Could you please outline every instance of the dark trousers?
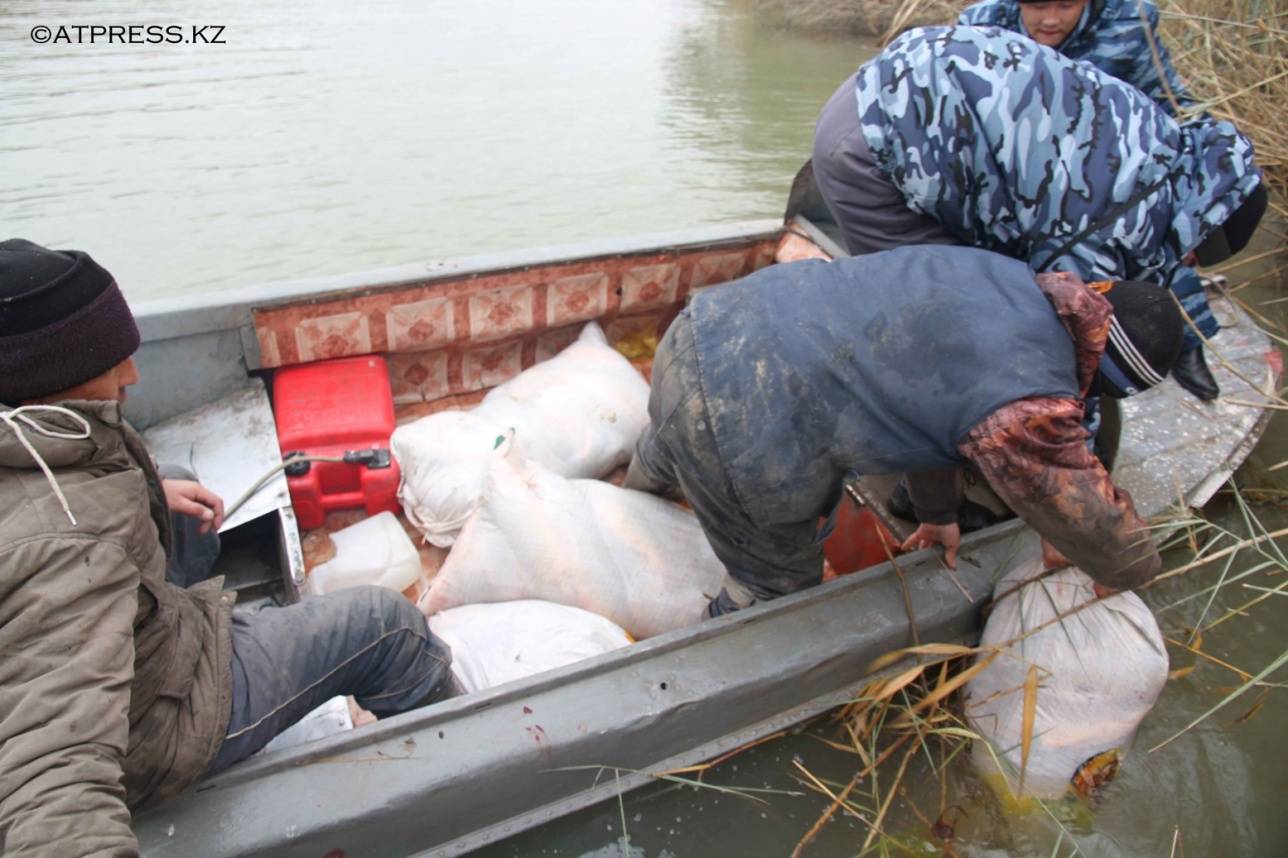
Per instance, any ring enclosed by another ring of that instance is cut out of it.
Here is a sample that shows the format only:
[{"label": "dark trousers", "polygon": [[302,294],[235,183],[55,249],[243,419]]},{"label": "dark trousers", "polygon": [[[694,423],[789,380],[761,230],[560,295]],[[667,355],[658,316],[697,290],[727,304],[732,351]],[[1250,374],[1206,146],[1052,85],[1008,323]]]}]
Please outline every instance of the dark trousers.
[{"label": "dark trousers", "polygon": [[358,704],[379,717],[396,714],[452,696],[457,691],[450,672],[451,650],[430,632],[424,616],[400,594],[373,585],[346,589],[319,597],[307,597],[296,605],[234,612],[232,630],[232,707],[226,737],[209,771],[215,773],[255,753],[283,730],[326,701],[338,695],[354,695]]},{"label": "dark trousers", "polygon": [[[429,631],[425,617],[401,595],[377,586],[348,588],[322,597],[307,597],[297,605],[235,610],[232,620],[232,702],[226,737],[208,772],[215,773],[257,752],[276,735],[334,696],[352,695],[362,707],[382,718],[453,696],[458,690],[450,672],[451,650]],[[199,522],[188,516],[172,515],[173,545],[167,564],[167,580],[183,588],[208,578],[218,555],[219,539],[214,533],[199,534]],[[162,468],[165,478],[192,479],[192,475],[175,468]]]},{"label": "dark trousers", "polygon": [[[219,536],[212,530],[204,534],[200,533],[201,522],[192,516],[173,514],[170,515],[172,538],[171,553],[167,559],[166,576],[170,583],[186,588],[209,578],[220,551]],[[164,479],[197,481],[196,475],[182,466],[161,463],[158,468],[159,476]]]},{"label": "dark trousers", "polygon": [[697,359],[689,315],[685,312],[670,326],[655,355],[649,406],[650,423],[637,443],[624,487],[664,495],[682,494],[690,503],[711,547],[728,572],[723,591],[711,604],[710,613],[715,616],[759,601],[774,598],[820,583],[824,557],[818,539],[818,514],[792,515],[805,507],[792,496],[792,486],[781,486],[774,507],[782,512],[773,522],[750,515],[734,491],[717,448],[698,375]]}]

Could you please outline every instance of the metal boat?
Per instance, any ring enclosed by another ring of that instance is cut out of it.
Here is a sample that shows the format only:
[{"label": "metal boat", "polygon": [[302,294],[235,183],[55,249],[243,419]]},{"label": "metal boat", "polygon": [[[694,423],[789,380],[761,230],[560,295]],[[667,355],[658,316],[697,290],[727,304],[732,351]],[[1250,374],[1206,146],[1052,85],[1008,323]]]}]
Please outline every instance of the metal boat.
[{"label": "metal boat", "polygon": [[[654,774],[710,759],[851,699],[881,655],[919,641],[974,641],[993,580],[1037,552],[1036,535],[1015,519],[966,536],[956,573],[950,576],[932,551],[909,554],[784,599],[648,640],[568,667],[457,698],[299,747],[257,756],[205,781],[174,801],[136,815],[135,830],[146,855],[457,855],[651,781]],[[798,214],[789,219],[398,267],[363,274],[278,284],[204,298],[186,297],[136,307],[144,343],[137,357],[144,381],[128,405],[128,417],[160,445],[187,437],[223,439],[205,463],[277,454],[263,381],[283,365],[374,352],[386,357],[399,416],[405,418],[463,404],[564,346],[592,318],[624,352],[657,338],[691,294],[779,261],[841,252],[815,223]],[[1226,328],[1214,343],[1223,401],[1203,406],[1169,382],[1126,403],[1116,475],[1146,516],[1205,503],[1250,451],[1269,420],[1263,391],[1274,390],[1282,369],[1271,341],[1232,302],[1212,296]],[[283,486],[277,485],[228,533],[230,586],[290,600],[305,579],[299,533]],[[220,402],[234,420],[203,432],[203,419]],[[880,487],[860,485],[856,494],[871,500]]]}]

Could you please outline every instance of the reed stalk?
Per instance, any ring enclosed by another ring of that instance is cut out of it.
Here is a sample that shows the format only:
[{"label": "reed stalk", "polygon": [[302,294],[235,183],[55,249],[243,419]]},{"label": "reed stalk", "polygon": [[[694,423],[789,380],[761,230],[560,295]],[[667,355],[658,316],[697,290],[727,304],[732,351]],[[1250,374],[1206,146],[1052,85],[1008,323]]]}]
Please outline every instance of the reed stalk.
[{"label": "reed stalk", "polygon": [[[951,826],[941,824],[952,800],[946,785],[946,767],[976,738],[963,721],[955,693],[963,675],[997,652],[928,643],[893,654],[872,666],[881,673],[835,714],[839,733],[827,744],[853,753],[859,762],[849,782],[830,786],[801,767],[801,784],[826,796],[828,804],[800,841],[792,856],[808,855],[810,841],[837,814],[851,814],[868,828],[861,853],[899,854],[908,838],[898,834],[891,802],[898,792],[924,829],[928,829],[945,854],[953,854]],[[1253,308],[1241,293],[1251,283],[1281,276],[1288,267],[1288,203],[1288,0],[1156,0],[1162,15],[1160,37],[1197,105],[1181,112],[1182,122],[1205,114],[1233,123],[1252,140],[1271,196],[1272,213],[1263,223],[1261,245],[1215,271],[1229,277],[1227,296],[1248,311],[1279,345],[1288,344],[1283,326],[1275,323],[1274,299]],[[1185,576],[1203,576],[1179,598],[1156,599],[1159,620],[1173,623],[1167,638],[1175,657],[1193,660],[1173,671],[1169,681],[1181,681],[1202,667],[1233,672],[1239,683],[1198,718],[1149,750],[1165,747],[1256,687],[1261,693],[1252,707],[1228,727],[1234,728],[1256,715],[1267,694],[1285,687],[1267,678],[1288,663],[1288,653],[1246,671],[1204,651],[1204,635],[1241,618],[1256,605],[1288,595],[1288,582],[1259,587],[1247,582],[1251,576],[1288,574],[1288,559],[1280,546],[1288,528],[1269,529],[1256,517],[1256,503],[1279,504],[1286,492],[1273,488],[1243,490],[1231,483],[1230,490],[1244,524],[1236,533],[1182,510],[1155,525],[1174,534],[1164,545],[1187,553],[1155,581],[1156,585]],[[784,24],[818,35],[870,35],[885,43],[910,26],[952,23],[966,2],[951,0],[756,0]],[[903,789],[911,759],[926,750],[932,770],[945,784],[940,796],[940,822],[932,824]],[[1055,823],[1053,854],[1080,854],[1076,841],[1052,807],[1041,807]],[[1288,406],[1281,390],[1261,390],[1254,380],[1243,379],[1265,399],[1238,403],[1281,410]],[[1199,602],[1194,627],[1177,630],[1172,609]],[[1229,366],[1218,338],[1208,343],[1211,364]],[[1015,690],[1032,707],[1032,688]],[[1177,828],[1170,849],[1176,855],[1181,835]],[[1234,604],[1218,612],[1217,604]]]}]

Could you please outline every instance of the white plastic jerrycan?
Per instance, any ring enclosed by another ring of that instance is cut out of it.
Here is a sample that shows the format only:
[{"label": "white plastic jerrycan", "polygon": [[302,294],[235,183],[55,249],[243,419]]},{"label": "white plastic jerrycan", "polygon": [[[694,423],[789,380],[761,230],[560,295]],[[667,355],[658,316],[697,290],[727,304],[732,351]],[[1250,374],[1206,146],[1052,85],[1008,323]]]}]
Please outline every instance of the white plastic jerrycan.
[{"label": "white plastic jerrycan", "polygon": [[421,570],[418,552],[393,513],[385,511],[331,534],[336,553],[332,559],[315,567],[309,577],[311,592],[319,595],[354,586],[373,584],[401,592],[418,579]]}]

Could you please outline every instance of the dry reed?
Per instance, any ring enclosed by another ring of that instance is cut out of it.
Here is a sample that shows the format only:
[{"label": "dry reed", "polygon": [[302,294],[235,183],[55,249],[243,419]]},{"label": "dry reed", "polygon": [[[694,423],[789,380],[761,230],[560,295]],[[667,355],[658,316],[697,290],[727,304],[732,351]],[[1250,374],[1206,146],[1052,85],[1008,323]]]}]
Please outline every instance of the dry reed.
[{"label": "dry reed", "polygon": [[[850,814],[869,829],[860,851],[900,852],[902,838],[885,829],[893,798],[899,793],[945,855],[954,855],[952,826],[943,821],[951,809],[946,764],[957,757],[973,739],[956,708],[953,692],[991,654],[963,648],[931,644],[902,652],[903,662],[874,665],[883,669],[836,717],[840,738],[828,744],[857,756],[857,771],[847,784],[828,784],[798,764],[801,783],[828,798],[827,808],[800,841],[793,855],[801,855],[826,822],[839,813]],[[1288,215],[1288,111],[1288,0],[1156,0],[1162,14],[1161,37],[1197,105],[1182,113],[1182,120],[1204,112],[1231,121],[1252,139],[1280,221],[1262,224],[1268,250],[1224,266],[1231,282],[1227,294],[1261,323],[1279,345],[1288,342],[1269,318],[1241,300],[1238,291],[1258,279],[1278,277],[1288,265],[1288,238],[1281,223]],[[1287,531],[1266,529],[1257,518],[1245,496],[1279,498],[1274,489],[1243,493],[1231,485],[1246,531],[1238,534],[1181,511],[1161,528],[1174,530],[1170,548],[1189,546],[1192,557],[1159,577],[1158,583],[1224,562],[1213,582],[1155,610],[1161,619],[1183,603],[1205,599],[1203,610],[1187,641],[1169,638],[1179,653],[1193,655],[1195,661],[1174,671],[1169,679],[1180,680],[1204,662],[1232,672],[1240,683],[1198,719],[1154,747],[1162,747],[1258,685],[1262,695],[1234,724],[1253,718],[1272,686],[1264,678],[1288,661],[1287,652],[1260,670],[1243,670],[1203,651],[1203,635],[1271,597],[1288,595],[1288,583],[1256,588],[1243,580],[1264,571],[1288,572],[1288,560],[1278,546]],[[887,42],[909,26],[951,23],[968,3],[957,0],[757,0],[759,6],[787,25],[820,36],[870,35]],[[924,752],[941,783],[938,821],[932,822],[903,790],[908,762]],[[1251,588],[1258,595],[1215,618],[1207,618],[1217,595],[1230,587]],[[1059,829],[1055,855],[1067,841],[1078,855],[1076,842],[1049,807],[1041,805]],[[1208,344],[1214,361],[1224,364],[1219,341]],[[1284,400],[1278,391],[1264,391],[1270,403],[1281,406]],[[1232,572],[1236,556],[1246,568]],[[1174,854],[1181,835],[1178,828],[1172,844]]]},{"label": "dry reed", "polygon": [[[1288,102],[1288,0],[1157,0],[1162,16],[1162,36],[1183,79],[1200,104],[1198,109],[1234,122],[1255,141],[1260,164],[1272,185],[1281,195],[1288,190],[1288,120],[1281,106]],[[789,27],[820,36],[876,35],[884,42],[911,26],[951,23],[968,3],[963,0],[756,0],[759,9]]]},{"label": "dry reed", "polygon": [[1273,188],[1281,194],[1288,189],[1288,120],[1282,108],[1288,97],[1288,3],[1283,0],[1172,0],[1163,4],[1163,38],[1170,47],[1176,66],[1204,110],[1235,123],[1254,140],[1258,161]]},{"label": "dry reed", "polygon": [[[1272,190],[1272,204],[1282,219],[1288,182],[1288,121],[1281,105],[1288,102],[1288,1],[1238,0],[1163,0],[1162,38],[1197,104],[1194,110],[1232,121],[1255,142],[1258,162]],[[832,789],[808,775],[802,783],[829,796],[829,806],[797,846],[800,855],[825,821],[837,813],[849,813],[869,827],[862,851],[875,848],[883,854],[899,853],[902,837],[888,830],[889,798],[902,789],[909,759],[921,748],[931,759],[954,760],[972,740],[952,695],[943,692],[954,680],[975,667],[986,654],[976,652],[973,656],[951,655],[909,667],[897,677],[874,680],[838,717],[843,741],[835,745],[852,751],[860,762],[852,782]],[[1203,634],[1245,614],[1249,607],[1288,593],[1288,583],[1254,588],[1244,580],[1257,573],[1288,571],[1288,562],[1278,544],[1287,531],[1264,528],[1241,492],[1231,487],[1247,529],[1237,534],[1196,518],[1185,519],[1172,546],[1190,545],[1192,557],[1159,577],[1159,582],[1219,565],[1205,584],[1177,601],[1157,607],[1160,620],[1181,604],[1202,599],[1203,608],[1188,640],[1169,638],[1176,651],[1193,657],[1193,663],[1174,670],[1170,680],[1181,680],[1203,662],[1231,672],[1239,683],[1199,717],[1149,750],[1159,749],[1257,688],[1260,694],[1234,725],[1255,717],[1273,686],[1265,678],[1288,662],[1287,652],[1257,671],[1240,668],[1203,652]],[[1260,276],[1248,263],[1273,272],[1283,266],[1288,247],[1281,224],[1262,229],[1270,238],[1268,251],[1224,267],[1232,283],[1228,293],[1263,324],[1278,343],[1284,343],[1283,331],[1241,299],[1238,291]],[[891,14],[882,38],[887,40],[909,25],[950,22],[963,4],[931,0],[904,0]],[[908,808],[945,854],[954,855],[953,828],[942,821],[951,806],[945,767],[939,763],[930,769],[941,781],[939,819],[935,824],[909,800]],[[1213,619],[1208,615],[1218,595],[1232,587],[1252,588],[1251,597]],[[1057,853],[1063,842],[1078,847],[1050,808],[1040,805],[1058,826]],[[1218,341],[1208,344],[1214,362],[1225,364]],[[1271,404],[1284,403],[1277,391],[1263,391]],[[1236,557],[1245,568],[1232,572]]]},{"label": "dry reed", "polygon": [[964,4],[957,0],[856,0],[757,0],[756,4],[761,13],[792,29],[818,37],[845,37],[864,36],[879,37],[913,26],[951,21]]}]

